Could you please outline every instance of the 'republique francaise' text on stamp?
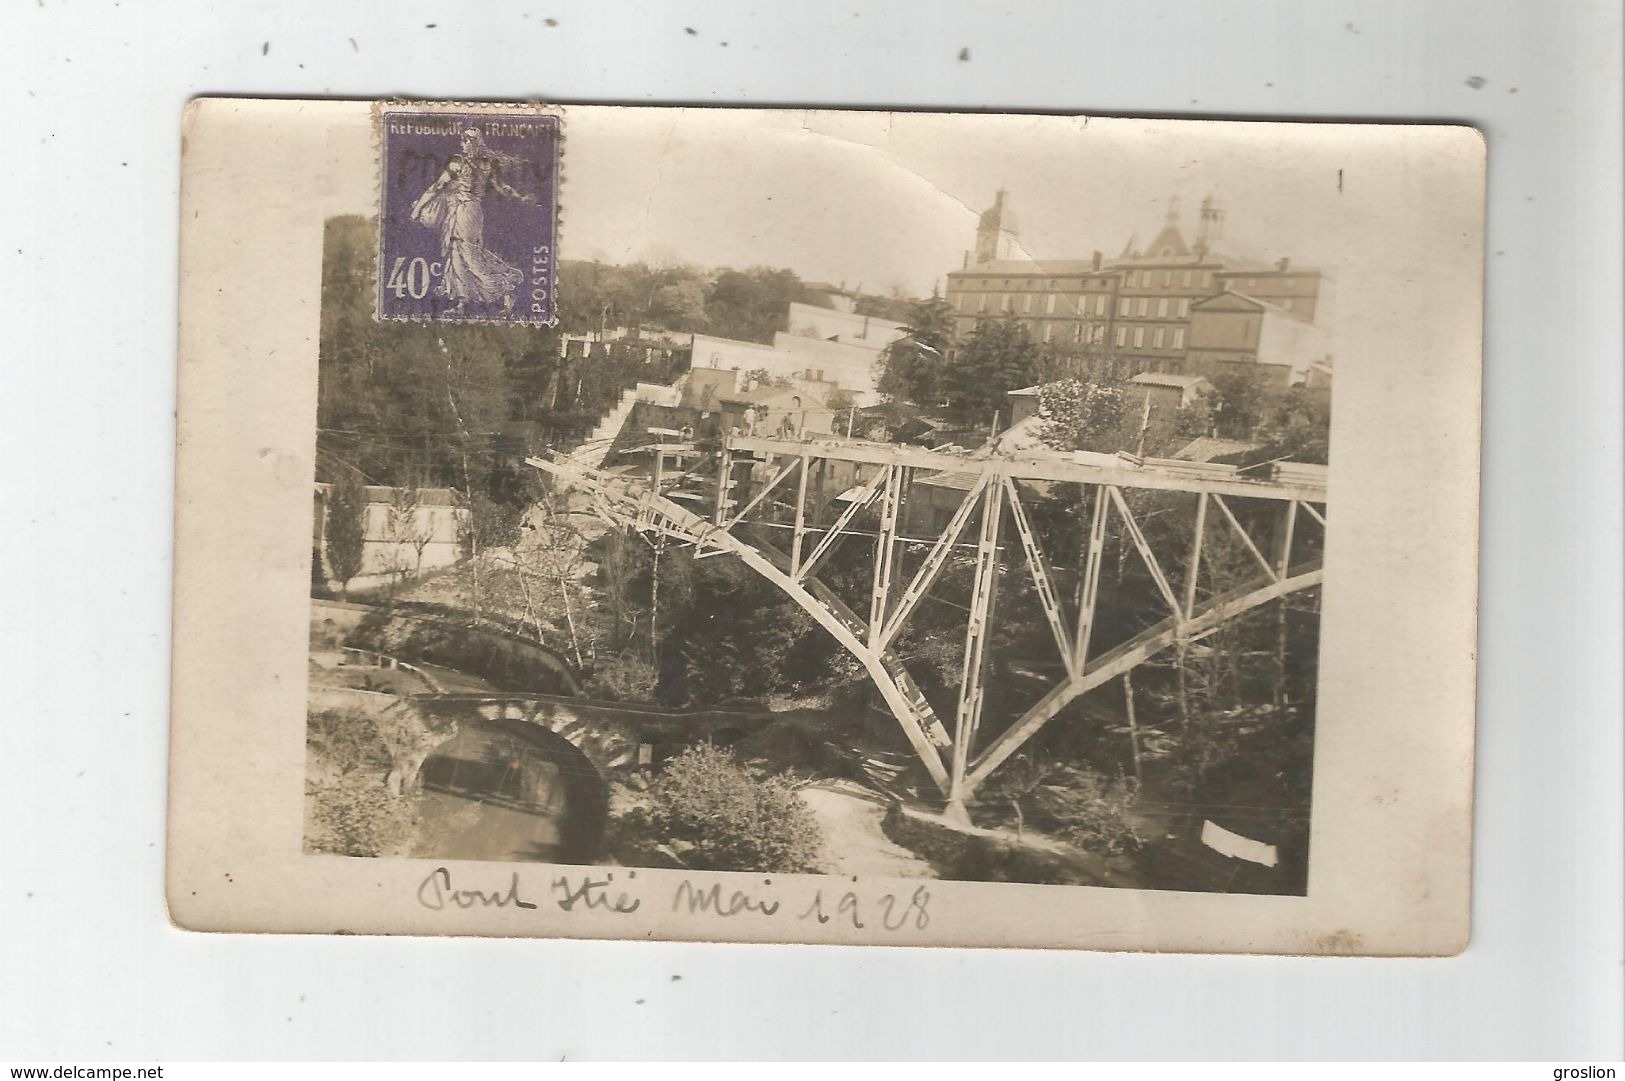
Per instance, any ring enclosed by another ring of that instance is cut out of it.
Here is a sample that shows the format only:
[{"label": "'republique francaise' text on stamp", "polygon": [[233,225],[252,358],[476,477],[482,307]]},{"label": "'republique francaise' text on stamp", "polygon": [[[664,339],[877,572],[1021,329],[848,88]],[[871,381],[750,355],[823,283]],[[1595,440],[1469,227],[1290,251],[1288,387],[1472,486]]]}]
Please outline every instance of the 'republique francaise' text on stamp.
[{"label": "'republique francaise' text on stamp", "polygon": [[391,104],[378,110],[381,157],[377,315],[380,320],[542,325],[554,322],[556,307],[557,204],[560,116],[531,107],[455,108]]}]

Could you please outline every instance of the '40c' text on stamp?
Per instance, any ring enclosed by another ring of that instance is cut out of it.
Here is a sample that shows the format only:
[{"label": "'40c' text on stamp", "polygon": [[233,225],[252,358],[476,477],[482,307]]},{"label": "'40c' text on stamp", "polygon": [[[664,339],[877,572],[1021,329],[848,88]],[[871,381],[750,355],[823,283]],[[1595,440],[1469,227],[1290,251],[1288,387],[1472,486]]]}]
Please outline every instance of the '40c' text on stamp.
[{"label": "'40c' text on stamp", "polygon": [[548,324],[555,318],[557,204],[560,116],[521,108],[463,109],[385,105],[378,113],[382,154],[377,316],[390,321],[423,320],[509,324]]}]

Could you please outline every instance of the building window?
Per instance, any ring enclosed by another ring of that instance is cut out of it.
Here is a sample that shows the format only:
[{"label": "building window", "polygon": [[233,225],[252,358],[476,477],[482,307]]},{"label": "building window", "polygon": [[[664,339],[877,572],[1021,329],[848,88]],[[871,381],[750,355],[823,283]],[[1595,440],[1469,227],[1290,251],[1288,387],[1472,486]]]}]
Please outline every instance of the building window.
[{"label": "building window", "polygon": [[1131,270],[1126,274],[1124,283],[1125,287],[1131,288],[1136,285],[1137,275],[1137,271]]},{"label": "building window", "polygon": [[1046,297],[1046,314],[1054,314],[1056,303],[1056,295],[1052,293]]},{"label": "building window", "polygon": [[1171,286],[1173,282],[1173,273],[1172,269],[1163,271],[1163,285],[1165,288]]},{"label": "building window", "polygon": [[1154,331],[1153,338],[1153,347],[1161,349],[1164,345],[1165,329],[1159,325]]},{"label": "building window", "polygon": [[1126,340],[1127,330],[1126,326],[1118,325],[1115,331],[1115,345],[1120,348],[1125,346]]},{"label": "building window", "polygon": [[1096,295],[1095,302],[1095,314],[1101,316],[1106,315],[1107,305],[1107,298],[1104,294]]},{"label": "building window", "polygon": [[1185,332],[1184,328],[1174,328],[1172,336],[1172,348],[1177,349],[1183,349],[1185,344]]},{"label": "building window", "polygon": [[1165,318],[1169,315],[1170,300],[1166,297],[1158,298],[1157,305],[1157,316],[1160,318]]},{"label": "building window", "polygon": [[1192,285],[1193,275],[1193,271],[1188,269],[1182,272],[1182,286],[1187,288]]},{"label": "building window", "polygon": [[1104,344],[1105,336],[1105,325],[1095,325],[1092,329],[1091,336],[1091,340],[1093,344]]},{"label": "building window", "polygon": [[1185,318],[1189,316],[1190,308],[1190,302],[1189,298],[1181,298],[1178,303],[1178,309],[1177,313],[1179,318]]},{"label": "building window", "polygon": [[1144,348],[1145,327],[1141,326],[1135,326],[1133,336],[1133,346],[1136,348]]},{"label": "building window", "polygon": [[988,295],[984,293],[979,296],[979,305],[977,309],[979,313],[985,313],[987,310],[987,303]]},{"label": "building window", "polygon": [[1131,314],[1131,301],[1127,298],[1119,298],[1118,315],[1125,318]]},{"label": "building window", "polygon": [[1054,323],[1044,322],[1043,341],[1046,343],[1052,342]]},{"label": "building window", "polygon": [[1141,296],[1138,300],[1137,314],[1141,317],[1145,317],[1149,314],[1150,306],[1150,298]]}]

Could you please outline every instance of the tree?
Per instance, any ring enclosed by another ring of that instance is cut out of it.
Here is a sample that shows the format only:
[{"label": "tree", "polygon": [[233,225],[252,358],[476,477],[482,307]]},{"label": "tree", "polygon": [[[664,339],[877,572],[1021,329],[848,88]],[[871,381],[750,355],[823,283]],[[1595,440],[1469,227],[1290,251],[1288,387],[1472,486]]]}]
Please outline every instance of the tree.
[{"label": "tree", "polygon": [[1257,435],[1273,448],[1295,461],[1322,464],[1328,461],[1330,413],[1329,394],[1296,386],[1275,397]]},{"label": "tree", "polygon": [[888,345],[878,360],[877,390],[892,401],[907,401],[928,408],[941,405],[945,370],[953,339],[952,309],[934,288],[931,298],[914,304],[909,319],[906,336]]},{"label": "tree", "polygon": [[1218,401],[1214,409],[1214,419],[1219,435],[1229,438],[1245,440],[1253,438],[1257,429],[1263,422],[1269,407],[1270,394],[1265,374],[1253,369],[1240,369],[1213,375],[1210,379],[1218,394]]},{"label": "tree", "polygon": [[977,417],[1005,409],[1009,391],[1029,385],[1033,379],[1038,353],[1032,343],[1027,329],[1012,313],[1000,320],[980,319],[971,334],[954,352],[946,370],[944,390],[951,406],[963,415]]},{"label": "tree", "polygon": [[706,318],[706,299],[704,285],[695,275],[685,273],[682,277],[666,282],[655,289],[648,314],[649,320],[670,331],[692,331],[704,326]]},{"label": "tree", "polygon": [[758,777],[736,763],[731,753],[708,744],[698,744],[670,760],[651,790],[651,822],[671,839],[689,865],[697,869],[775,873],[801,873],[815,871],[823,841],[816,818],[783,775]]},{"label": "tree", "polygon": [[359,470],[345,465],[339,469],[336,480],[329,491],[327,521],[324,539],[329,568],[335,580],[339,582],[342,596],[347,597],[347,585],[362,569],[365,540],[366,493]]},{"label": "tree", "polygon": [[1129,399],[1122,384],[1114,381],[1091,382],[1069,377],[1043,385],[1039,394],[1039,438],[1047,445],[1062,451],[1084,450],[1111,453],[1127,446],[1125,425],[1132,421]]},{"label": "tree", "polygon": [[[390,555],[398,577],[404,579],[408,573],[415,574],[421,573],[423,552],[432,538],[432,532],[421,523],[422,495],[418,484],[415,477],[393,488],[386,518],[385,537],[394,547]],[[409,569],[404,565],[401,555],[403,549],[411,549],[415,557],[413,566]]]},{"label": "tree", "polygon": [[776,331],[784,330],[786,313],[791,302],[804,299],[804,290],[799,278],[791,270],[758,267],[745,271],[727,270],[718,275],[707,296],[705,330],[711,334],[740,340],[770,343]]}]

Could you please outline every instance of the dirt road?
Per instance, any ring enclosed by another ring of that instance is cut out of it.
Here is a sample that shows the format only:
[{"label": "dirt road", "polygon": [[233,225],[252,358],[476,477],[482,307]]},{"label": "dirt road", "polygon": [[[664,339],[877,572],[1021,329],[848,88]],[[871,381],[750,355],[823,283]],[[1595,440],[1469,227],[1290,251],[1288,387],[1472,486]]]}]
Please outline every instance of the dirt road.
[{"label": "dirt road", "polygon": [[889,839],[880,828],[887,807],[876,794],[852,782],[832,780],[822,781],[799,790],[799,794],[817,817],[825,839],[823,867],[826,873],[862,877],[933,878],[937,875],[929,863]]}]

